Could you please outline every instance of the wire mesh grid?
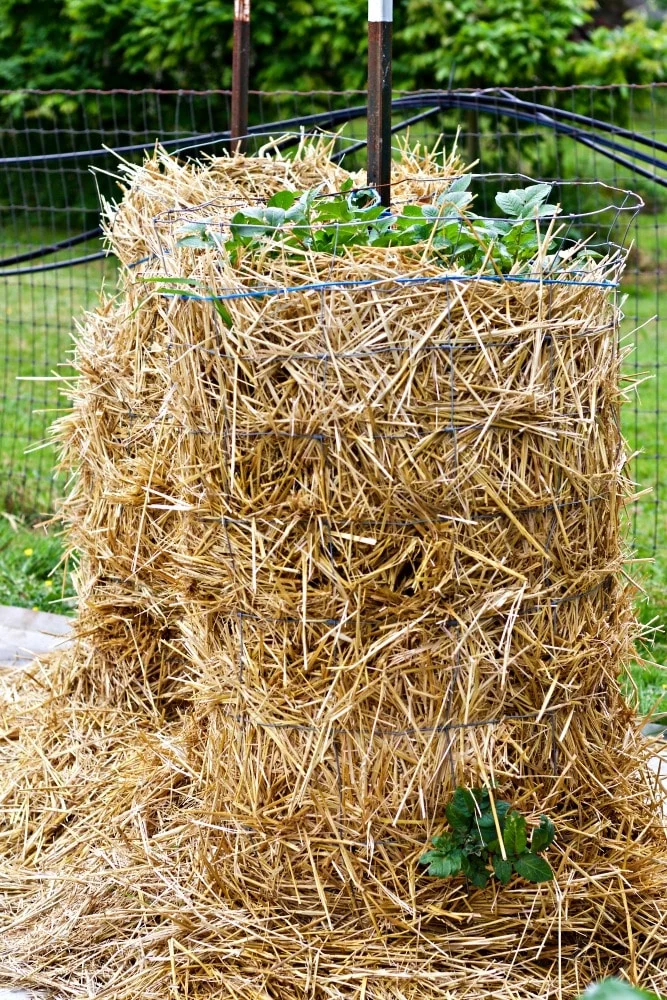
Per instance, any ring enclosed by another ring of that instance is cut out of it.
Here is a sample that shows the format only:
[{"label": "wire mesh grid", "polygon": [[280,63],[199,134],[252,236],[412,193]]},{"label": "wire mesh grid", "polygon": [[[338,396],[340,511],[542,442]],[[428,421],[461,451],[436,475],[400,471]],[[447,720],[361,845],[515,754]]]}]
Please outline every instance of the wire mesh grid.
[{"label": "wire mesh grid", "polygon": [[[69,402],[53,372],[66,376],[72,319],[94,304],[103,283],[113,292],[116,269],[112,259],[94,259],[100,243],[76,239],[96,229],[100,193],[109,199],[118,196],[117,157],[103,148],[110,147],[137,163],[157,139],[173,150],[200,149],[213,155],[225,147],[221,137],[229,123],[230,93],[145,91],[2,93],[0,208],[0,313],[4,319],[0,360],[0,462],[3,473],[3,507],[35,517],[51,510],[60,483],[54,473],[54,449],[44,442],[48,424]],[[524,174],[552,181],[600,181],[641,194],[646,205],[629,226],[633,242],[623,286],[626,293],[624,334],[638,328],[627,372],[642,383],[634,402],[625,408],[624,428],[634,451],[633,476],[648,491],[633,508],[633,536],[640,555],[653,555],[664,533],[660,509],[665,489],[662,464],[665,378],[659,331],[663,308],[667,213],[663,186],[646,175],[665,176],[645,158],[661,150],[667,137],[667,87],[656,85],[648,87],[616,88],[583,87],[484,92],[472,98],[468,91],[450,92],[448,109],[415,115],[408,106],[394,113],[395,128],[412,118],[411,138],[431,143],[438,137],[448,150],[456,140],[465,159],[487,174]],[[337,154],[349,166],[363,167],[365,128],[363,93],[251,93],[250,121],[259,132],[263,123],[283,121],[288,128],[310,115],[336,112],[353,105],[363,109],[347,126]],[[592,185],[570,185],[563,201],[566,212],[582,217],[591,210]],[[478,185],[478,212],[492,214],[493,183]],[[610,138],[625,134],[632,156],[609,149]],[[547,109],[559,110],[561,127],[552,129]],[[581,122],[593,118],[608,126],[604,134]],[[250,152],[266,142],[265,134],[251,139]],[[43,247],[55,247],[48,256],[31,257]],[[542,109],[539,113],[515,105],[535,103]],[[581,235],[588,236],[596,227],[580,225]],[[651,141],[648,147],[633,140],[635,134]]]}]

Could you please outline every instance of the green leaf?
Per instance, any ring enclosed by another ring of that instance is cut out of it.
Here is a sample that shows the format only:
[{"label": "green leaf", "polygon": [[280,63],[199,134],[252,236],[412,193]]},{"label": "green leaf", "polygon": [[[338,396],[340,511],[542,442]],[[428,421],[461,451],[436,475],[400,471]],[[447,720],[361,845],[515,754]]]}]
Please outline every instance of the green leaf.
[{"label": "green leaf", "polygon": [[553,823],[547,816],[543,815],[540,818],[540,823],[538,827],[533,830],[531,838],[531,852],[538,853],[545,850],[554,842],[556,831]]},{"label": "green leaf", "polygon": [[463,852],[459,849],[455,848],[450,851],[449,856],[451,867],[451,875],[456,875],[461,872],[463,863]]},{"label": "green leaf", "polygon": [[514,810],[507,814],[503,836],[504,843],[507,854],[514,855],[521,855],[527,848],[526,819]]},{"label": "green leaf", "polygon": [[446,853],[452,846],[452,838],[450,833],[445,833],[432,838],[432,843],[435,848]]},{"label": "green leaf", "polygon": [[656,994],[638,989],[619,979],[611,978],[600,983],[589,986],[583,994],[583,1000],[659,1000]]},{"label": "green leaf", "polygon": [[504,829],[505,820],[511,808],[511,803],[501,800],[500,801],[496,801],[495,806],[501,829]]},{"label": "green leaf", "polygon": [[255,221],[264,223],[265,217],[265,208],[261,206],[255,207],[247,207],[235,213],[231,221],[233,222],[237,219],[249,222]]},{"label": "green leaf", "polygon": [[433,249],[442,251],[447,252],[452,250],[452,246],[450,241],[445,238],[441,236],[436,235],[433,240],[432,245]]},{"label": "green leaf", "polygon": [[542,214],[554,215],[555,207],[543,213],[541,209],[544,203],[551,193],[551,185],[547,184],[530,185],[524,189],[515,189],[508,192],[499,192],[496,196],[496,203],[507,215],[521,219],[534,218]]},{"label": "green leaf", "polygon": [[262,236],[267,234],[268,227],[261,225],[236,222],[232,221],[229,228],[234,237],[245,238]]},{"label": "green leaf", "polygon": [[554,215],[558,213],[558,206],[552,205],[540,205],[537,211],[537,216],[541,218],[542,217],[549,217]]},{"label": "green leaf", "polygon": [[203,248],[209,248],[215,245],[212,240],[207,237],[203,238],[199,236],[194,235],[192,236],[188,236],[177,240],[177,244],[182,247]]},{"label": "green leaf", "polygon": [[524,212],[532,214],[538,206],[545,202],[551,193],[552,187],[550,184],[543,183],[534,185],[526,187],[523,192],[524,200]]},{"label": "green leaf", "polygon": [[353,185],[353,180],[350,176],[341,184],[340,191],[342,193],[347,193],[352,189]]},{"label": "green leaf", "polygon": [[435,850],[427,851],[427,852],[419,858],[419,864],[423,865],[430,864],[432,861],[441,856],[443,852]]},{"label": "green leaf", "polygon": [[213,303],[214,307],[224,323],[228,328],[232,328],[233,324],[231,315],[225,305],[220,301],[214,298]]},{"label": "green leaf", "polygon": [[475,801],[470,791],[462,787],[457,787],[451,801],[445,810],[446,817],[454,830],[467,832],[470,828],[472,824],[472,820],[475,813]]},{"label": "green leaf", "polygon": [[552,880],[554,875],[551,867],[545,859],[538,855],[526,852],[516,859],[513,864],[517,873],[530,882],[535,883],[539,883]]},{"label": "green leaf", "polygon": [[353,217],[346,202],[337,201],[331,200],[332,201],[318,203],[316,215],[318,221],[350,221]]},{"label": "green leaf", "polygon": [[485,888],[489,882],[490,874],[485,868],[478,868],[471,874],[470,880],[473,885],[479,888]]},{"label": "green leaf", "polygon": [[400,214],[396,216],[397,223],[406,225],[407,224],[406,220],[410,220],[409,225],[413,223],[415,219],[424,220],[424,210],[422,209],[430,206],[408,205],[403,206]]},{"label": "green leaf", "polygon": [[480,828],[495,830],[495,820],[492,812],[489,808],[480,815],[478,816],[476,821]]},{"label": "green leaf", "polygon": [[495,201],[499,208],[507,215],[513,217],[518,217],[521,213],[524,207],[524,203],[521,190],[514,190],[507,192],[499,192],[496,194]]},{"label": "green leaf", "polygon": [[452,862],[449,856],[437,854],[439,855],[431,861],[428,871],[428,875],[436,877],[449,877],[452,873]]},{"label": "green leaf", "polygon": [[282,190],[275,193],[267,202],[267,207],[273,207],[281,209],[285,212],[292,208],[292,207],[301,195],[297,192],[286,191]]},{"label": "green leaf", "polygon": [[494,872],[499,881],[504,885],[508,884],[511,878],[513,869],[512,864],[509,860],[505,860],[500,856],[495,856],[493,862]]},{"label": "green leaf", "polygon": [[469,192],[461,191],[452,192],[451,189],[441,196],[441,203],[444,205],[451,205],[461,212],[471,203],[473,196]]},{"label": "green leaf", "polygon": [[473,885],[479,887],[483,887],[487,885],[490,877],[490,874],[481,858],[474,854],[467,855],[463,852],[461,862],[461,870]]},{"label": "green leaf", "polygon": [[283,225],[285,221],[285,212],[283,209],[275,207],[267,207],[264,212],[264,217],[267,225],[273,228],[277,228]]},{"label": "green leaf", "polygon": [[[477,823],[484,844],[488,846],[493,842],[497,840],[498,833],[493,814],[490,808],[478,818]],[[503,833],[504,825],[504,813],[498,809],[497,803],[496,810],[501,835]]]},{"label": "green leaf", "polygon": [[380,204],[364,209],[362,214],[356,214],[355,217],[365,223],[379,220],[391,224],[393,218],[381,204]]},{"label": "green leaf", "polygon": [[489,808],[490,802],[490,793],[488,787],[484,787],[480,788],[474,788],[470,790],[481,812]]},{"label": "green leaf", "polygon": [[446,193],[451,194],[457,192],[467,191],[470,186],[472,178],[472,174],[466,174],[454,179],[449,186]]},{"label": "green leaf", "polygon": [[285,215],[285,223],[299,223],[307,221],[307,207],[303,196],[301,196],[290,209],[286,210]]}]

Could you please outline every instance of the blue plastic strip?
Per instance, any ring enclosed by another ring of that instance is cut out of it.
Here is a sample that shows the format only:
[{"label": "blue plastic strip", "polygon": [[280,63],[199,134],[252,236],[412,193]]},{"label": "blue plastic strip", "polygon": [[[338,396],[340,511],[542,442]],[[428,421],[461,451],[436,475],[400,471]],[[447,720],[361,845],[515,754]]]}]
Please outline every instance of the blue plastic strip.
[{"label": "blue plastic strip", "polygon": [[[259,298],[321,290],[369,287],[391,284],[409,286],[430,283],[438,284],[477,281],[519,283],[584,287],[619,288],[619,282],[601,281],[582,281],[570,279],[555,279],[515,275],[445,275],[439,276],[407,278],[389,278],[331,281],[283,287],[254,289],[217,295],[203,295],[187,292],[159,292],[162,297],[189,299],[206,302],[235,300],[249,298]],[[179,278],[172,278],[174,284],[178,283]]]}]

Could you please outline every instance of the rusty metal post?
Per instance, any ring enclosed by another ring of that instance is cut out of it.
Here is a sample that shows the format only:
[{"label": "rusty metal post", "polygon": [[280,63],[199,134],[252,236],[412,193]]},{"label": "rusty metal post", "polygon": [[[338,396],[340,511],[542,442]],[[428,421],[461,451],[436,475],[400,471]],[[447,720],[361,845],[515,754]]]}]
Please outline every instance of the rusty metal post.
[{"label": "rusty metal post", "polygon": [[367,171],[368,183],[379,191],[383,205],[389,206],[391,198],[391,111],[392,89],[392,40],[393,0],[368,0],[368,150]]},{"label": "rusty metal post", "polygon": [[250,12],[251,0],[234,0],[234,24],[232,78],[231,145],[232,151],[241,152],[245,150],[248,121],[249,59],[250,53]]}]

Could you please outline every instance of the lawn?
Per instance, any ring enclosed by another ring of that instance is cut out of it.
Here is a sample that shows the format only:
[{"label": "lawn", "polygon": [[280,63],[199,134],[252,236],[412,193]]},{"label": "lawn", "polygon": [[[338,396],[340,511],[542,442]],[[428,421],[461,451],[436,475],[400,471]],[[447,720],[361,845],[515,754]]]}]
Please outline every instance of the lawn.
[{"label": "lawn", "polygon": [[11,605],[64,614],[72,614],[75,604],[74,591],[71,571],[74,567],[65,565],[63,558],[63,544],[60,536],[53,532],[27,527],[11,515],[0,513],[0,605]]},{"label": "lawn", "polygon": [[[71,371],[67,363],[72,344],[72,316],[81,317],[83,309],[93,307],[102,284],[113,290],[114,264],[102,261],[67,269],[33,274],[28,278],[0,277],[0,316],[4,319],[0,357],[0,509],[23,519],[16,521],[0,516],[0,602],[67,613],[73,609],[70,568],[59,565],[63,549],[59,538],[26,527],[51,509],[53,497],[62,484],[54,476],[55,453],[46,436],[48,426],[68,405],[64,386],[55,376],[66,377]],[[627,362],[627,374],[638,379],[649,375],[625,407],[622,426],[632,450],[641,450],[630,466],[633,477],[641,488],[651,487],[651,494],[641,498],[629,513],[628,535],[635,543],[638,560],[628,566],[632,576],[639,580],[644,591],[638,606],[643,623],[667,627],[667,503],[663,468],[667,431],[667,377],[655,315],[667,319],[667,286],[664,263],[667,258],[667,210],[642,213],[633,227],[635,246],[626,276],[623,335],[635,347]],[[656,665],[632,666],[643,713],[658,704],[667,712],[667,669],[667,638],[658,632],[654,643],[640,651]],[[21,247],[53,241],[55,235],[34,230],[21,240]],[[78,253],[92,252],[97,244],[90,244]],[[21,250],[5,248],[4,255]]]},{"label": "lawn", "polygon": [[[73,317],[81,317],[83,310],[95,305],[103,280],[113,280],[114,269],[110,262],[98,261],[87,265],[32,274],[27,277],[0,277],[0,509],[33,518],[52,509],[55,456],[53,445],[45,444],[47,431],[54,418],[69,405],[58,380],[72,371],[67,362],[72,347]],[[52,241],[55,234],[32,230],[29,241],[5,244],[3,255],[23,252],[33,244]],[[99,249],[99,243],[88,244],[82,253]],[[46,259],[50,262],[64,258],[61,254]]]}]

